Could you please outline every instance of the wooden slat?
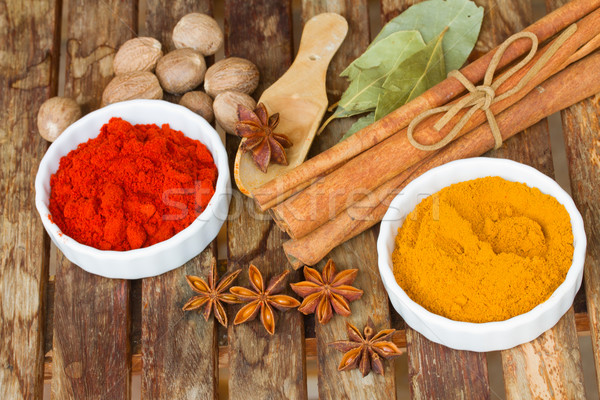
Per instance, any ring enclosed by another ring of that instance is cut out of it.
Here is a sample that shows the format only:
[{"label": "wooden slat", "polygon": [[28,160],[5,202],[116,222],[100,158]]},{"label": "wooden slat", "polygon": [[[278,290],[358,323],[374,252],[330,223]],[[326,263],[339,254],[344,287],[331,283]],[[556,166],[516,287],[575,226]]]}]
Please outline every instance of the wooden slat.
[{"label": "wooden slat", "polygon": [[[126,398],[130,397],[129,294],[129,282],[122,280],[111,280],[87,273],[68,261],[58,250],[58,256],[55,287],[53,370],[52,392],[55,398]],[[134,36],[137,18],[137,5],[135,1],[109,0],[73,0],[65,1],[67,24],[66,30],[67,52],[65,95],[76,99],[86,112],[99,107],[101,94],[112,75],[112,59],[116,48],[125,41]]]},{"label": "wooden slat", "polygon": [[56,93],[57,70],[59,55],[59,24],[60,2],[54,0],[40,1],[30,4],[17,0],[0,3],[0,192],[0,333],[0,399],[41,398],[43,390],[44,336],[44,316],[45,284],[48,274],[49,242],[34,206],[34,180],[39,162],[47,147],[47,143],[39,136],[36,123],[37,112],[42,102]]},{"label": "wooden slat", "polygon": [[140,32],[160,40],[164,54],[175,49],[172,39],[172,33],[175,26],[181,17],[191,12],[204,13],[212,15],[212,1],[204,0],[146,0],[146,15],[144,21],[139,22],[145,26],[140,26]]},{"label": "wooden slat", "polygon": [[[230,350],[230,372],[229,393],[230,399],[261,399],[272,398],[301,399],[307,397],[304,357],[303,319],[300,313],[294,311],[276,312],[276,332],[270,337],[258,319],[235,327],[231,322],[228,331]],[[258,99],[262,91],[280,77],[291,64],[292,56],[291,25],[291,2],[276,0],[253,0],[243,1],[225,0],[225,52],[227,56],[237,56],[249,59],[258,66],[260,73],[260,84],[253,96]],[[254,263],[261,271],[265,279],[290,268],[281,247],[286,235],[279,230],[267,214],[262,214],[252,200],[245,197],[235,188],[228,223],[228,270],[244,268],[236,283],[246,287],[249,283],[247,273],[249,263]],[[234,159],[239,141],[228,134],[227,145],[230,162]],[[291,272],[287,281],[296,281],[298,272]],[[229,317],[232,322],[235,313],[230,313]],[[230,307],[235,312],[240,307]]]},{"label": "wooden slat", "polygon": [[59,256],[55,286],[55,300],[52,393],[54,398],[62,399],[79,398],[129,398],[130,376],[130,360],[128,334],[129,296],[129,287],[125,281],[114,281],[89,274],[70,262],[59,251]]},{"label": "wooden slat", "polygon": [[502,352],[502,362],[503,366],[507,399],[539,399],[544,398],[585,399],[582,368],[573,309],[571,308],[554,328],[550,329],[535,340],[512,349]]},{"label": "wooden slat", "polygon": [[[185,279],[186,274],[207,277],[210,270],[211,262],[216,261],[216,243],[212,244],[204,252],[181,267],[154,278],[143,279],[142,307],[142,397],[152,399],[188,399],[192,398],[217,399],[218,369],[217,322],[212,318],[206,322],[200,312],[184,312],[181,308],[194,293],[190,289]],[[173,49],[171,37],[174,26],[181,17],[190,12],[212,13],[212,4],[211,0],[193,1],[180,0],[176,1],[158,0],[149,0],[147,4],[147,12],[140,30],[153,37],[160,39],[164,52]]]},{"label": "wooden slat", "polygon": [[[485,354],[454,350],[430,341],[407,326],[407,349],[409,361],[409,386],[412,397],[418,399],[443,398],[451,399],[468,398],[487,399],[490,395]],[[420,1],[413,0],[382,0],[382,18],[384,23],[388,21],[410,6]]]},{"label": "wooden slat", "polygon": [[[587,251],[584,269],[584,277],[585,289],[594,357],[597,383],[600,388],[600,216],[600,205],[598,192],[600,187],[600,138],[598,134],[600,109],[600,95],[596,95],[573,106],[561,112],[563,130],[569,166],[569,172],[573,198],[584,219],[587,241]],[[561,6],[567,1],[561,0],[547,0],[546,3],[549,11]]]},{"label": "wooden slat", "polygon": [[487,366],[485,353],[480,353],[454,350],[430,341],[411,328],[407,328],[406,333],[407,348],[409,364],[408,372],[411,397],[417,399],[489,399],[490,395]]},{"label": "wooden slat", "polygon": [[[589,336],[589,319],[587,314],[583,313],[575,313],[575,320],[577,331],[579,336]],[[305,355],[307,361],[317,360],[317,340],[313,337],[305,337]],[[219,346],[218,364],[219,368],[229,368],[229,346]],[[140,375],[142,370],[142,356],[140,352],[132,354],[132,375]],[[406,349],[406,331],[403,329],[395,331],[392,341],[401,349]],[[50,352],[45,361],[44,366],[44,380],[48,381],[52,379],[52,361]]]},{"label": "wooden slat", "polygon": [[[502,359],[507,399],[567,398],[571,399],[584,398],[583,376],[573,310],[572,307],[556,326],[533,341],[502,352]],[[484,20],[483,31],[478,42],[477,51],[483,53],[499,44],[512,34],[523,29],[533,21],[533,14],[530,2],[515,0],[505,1],[500,7],[497,2],[489,0],[479,0],[479,4],[484,6],[487,11]],[[508,141],[500,149],[490,152],[490,156],[507,158],[533,166],[542,172],[552,177],[554,173],[547,119],[543,120]]]},{"label": "wooden slat", "polygon": [[145,279],[143,283],[142,358],[142,397],[150,399],[215,399],[219,396],[217,392],[218,374],[218,354],[216,321],[212,317],[206,322],[200,312],[185,312],[180,308],[194,294],[185,281],[185,274],[206,277],[216,256],[216,243],[182,267],[155,278]]},{"label": "wooden slat", "polygon": [[[332,341],[347,339],[346,321],[351,322],[361,329],[366,324],[368,316],[372,318],[377,328],[390,328],[389,302],[378,272],[376,250],[376,233],[371,229],[333,250],[329,256],[336,262],[338,270],[352,268],[356,268],[360,270],[354,285],[364,290],[364,296],[359,300],[351,303],[352,316],[345,318],[336,315],[326,325],[316,324],[317,351],[319,372],[318,383],[320,398],[327,399],[351,398],[356,399],[388,399],[395,396],[395,378],[393,363],[386,363],[385,376],[380,376],[373,373],[364,378],[358,370],[343,372],[337,370],[342,354],[326,345]],[[345,40],[331,62],[328,71],[326,84],[330,103],[336,102],[347,87],[347,80],[338,76],[349,63],[362,54],[369,43],[368,1],[347,1],[303,0],[302,5],[303,23],[316,14],[327,12],[336,12],[345,17],[349,25],[349,30]],[[357,118],[349,118],[332,122],[324,133],[317,137],[311,149],[311,156],[316,154],[334,145]],[[316,267],[322,271],[325,260]]]},{"label": "wooden slat", "polygon": [[600,94],[589,99],[579,103],[562,112],[563,123],[573,198],[583,217],[588,242],[584,273],[584,277],[588,314],[598,383],[600,387],[600,260],[600,204],[598,200],[598,189],[600,185],[600,143],[598,132],[600,109]]}]

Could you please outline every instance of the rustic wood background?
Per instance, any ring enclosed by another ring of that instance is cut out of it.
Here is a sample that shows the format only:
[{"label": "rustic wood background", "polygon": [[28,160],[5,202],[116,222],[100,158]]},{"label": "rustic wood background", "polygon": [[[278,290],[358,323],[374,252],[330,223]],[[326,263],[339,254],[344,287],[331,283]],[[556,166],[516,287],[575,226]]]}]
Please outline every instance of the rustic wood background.
[{"label": "rustic wood background", "polygon": [[[223,24],[226,39],[223,51],[207,60],[209,64],[225,55],[250,58],[260,69],[261,79],[256,98],[291,65],[303,22],[320,12],[338,12],[350,22],[348,37],[332,61],[327,77],[329,101],[336,101],[347,85],[338,75],[348,63],[362,53],[379,27],[418,0],[158,0],[7,0],[0,3],[0,189],[4,195],[0,201],[0,399],[41,398],[51,392],[53,398],[131,398],[133,377],[135,398],[170,398],[301,399],[316,395],[322,398],[385,399],[410,395],[414,398],[476,399],[597,398],[597,377],[593,368],[598,365],[600,280],[600,208],[597,195],[600,181],[599,97],[586,100],[561,113],[566,150],[551,144],[548,121],[542,121],[488,155],[509,158],[532,165],[570,187],[585,220],[589,240],[585,274],[586,291],[581,291],[572,308],[555,327],[532,342],[500,353],[485,354],[451,350],[431,342],[406,326],[390,305],[378,275],[375,248],[377,226],[336,249],[330,255],[341,268],[360,268],[356,285],[366,291],[362,299],[353,303],[351,321],[361,326],[370,315],[378,328],[391,325],[399,330],[393,338],[408,353],[386,367],[386,375],[361,378],[358,372],[337,373],[340,354],[325,345],[345,336],[345,320],[336,316],[324,327],[296,312],[278,313],[276,334],[271,338],[258,322],[223,329],[213,321],[205,322],[199,313],[182,313],[181,307],[191,294],[184,279],[185,274],[206,275],[211,262],[218,257],[221,271],[243,268],[239,283],[247,283],[247,268],[250,261],[260,267],[266,278],[288,267],[280,245],[287,237],[266,217],[261,216],[253,202],[235,192],[220,254],[215,243],[181,268],[155,278],[134,281],[112,280],[90,275],[69,262],[47,239],[34,207],[33,182],[39,162],[48,145],[38,136],[35,121],[38,108],[46,98],[60,93],[78,100],[86,113],[98,108],[101,92],[112,75],[112,58],[119,45],[138,34],[158,37],[167,52],[173,48],[169,35],[178,18],[192,11],[214,14]],[[485,52],[545,13],[567,1],[475,0],[486,9],[483,30],[475,52]],[[315,142],[310,154],[315,154],[335,144],[354,120],[335,120]],[[236,151],[238,140],[228,135],[226,146],[231,157]],[[593,353],[581,351],[579,338],[593,347]],[[297,280],[302,272],[293,271],[288,280]]]}]

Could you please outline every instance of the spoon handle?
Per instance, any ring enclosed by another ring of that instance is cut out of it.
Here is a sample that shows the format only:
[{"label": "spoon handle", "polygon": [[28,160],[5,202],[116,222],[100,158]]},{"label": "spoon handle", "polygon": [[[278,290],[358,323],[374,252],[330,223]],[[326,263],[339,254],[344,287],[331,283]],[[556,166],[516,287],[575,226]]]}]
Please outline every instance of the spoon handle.
[{"label": "spoon handle", "polygon": [[348,25],[346,20],[338,14],[332,13],[324,13],[315,16],[306,22],[302,34],[298,53],[294,62],[295,65],[298,62],[306,63],[308,67],[326,69],[333,56],[343,41],[348,31]]}]

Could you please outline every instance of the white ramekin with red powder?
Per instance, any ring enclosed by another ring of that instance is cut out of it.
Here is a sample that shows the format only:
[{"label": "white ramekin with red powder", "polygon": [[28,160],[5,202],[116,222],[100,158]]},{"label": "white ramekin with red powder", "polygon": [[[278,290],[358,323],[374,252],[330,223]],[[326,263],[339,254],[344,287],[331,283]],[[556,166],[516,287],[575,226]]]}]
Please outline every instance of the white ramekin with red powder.
[{"label": "white ramekin with red powder", "polygon": [[[49,148],[41,161],[35,181],[35,203],[45,228],[52,240],[68,259],[88,272],[110,278],[137,279],[158,275],[179,267],[202,252],[215,238],[227,218],[232,191],[231,186],[227,153],[218,134],[208,122],[198,115],[184,107],[161,100],[131,100],[110,105],[88,114],[67,128]],[[57,171],[60,159],[88,139],[98,136],[101,127],[113,117],[119,117],[133,124],[169,124],[172,129],[182,131],[186,137],[198,140],[204,144],[211,153],[218,171],[218,176],[214,194],[205,210],[186,228],[167,240],[148,247],[126,251],[105,251],[81,244],[61,232],[57,225],[52,222],[48,208],[50,191],[50,177]]]}]

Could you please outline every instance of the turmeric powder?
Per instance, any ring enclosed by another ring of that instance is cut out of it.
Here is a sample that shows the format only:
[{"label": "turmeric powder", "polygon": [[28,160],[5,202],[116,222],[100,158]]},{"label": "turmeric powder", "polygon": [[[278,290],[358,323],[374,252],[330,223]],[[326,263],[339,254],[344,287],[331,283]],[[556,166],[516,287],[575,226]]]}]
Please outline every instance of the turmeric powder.
[{"label": "turmeric powder", "polygon": [[432,312],[454,320],[479,323],[505,320],[528,311],[546,300],[565,279],[573,258],[573,236],[568,212],[556,199],[522,183],[510,182],[498,177],[486,177],[452,185],[425,199],[408,215],[397,235],[393,255],[394,274],[398,283],[411,299]]}]

